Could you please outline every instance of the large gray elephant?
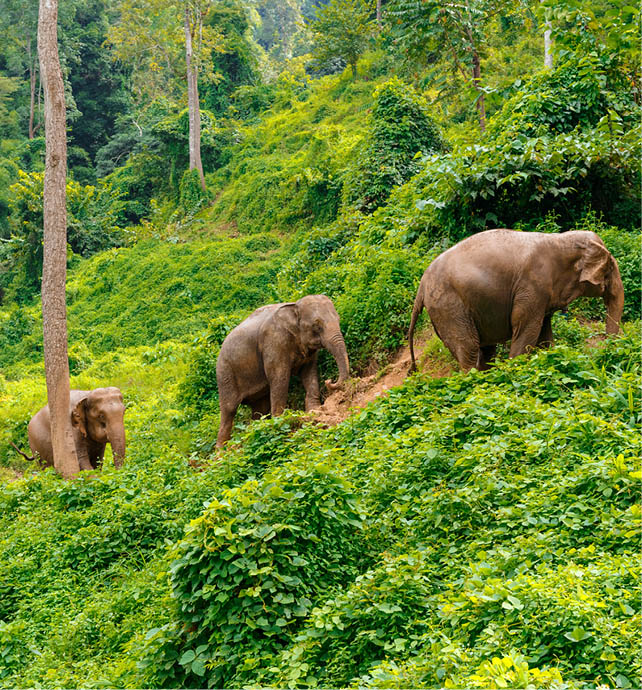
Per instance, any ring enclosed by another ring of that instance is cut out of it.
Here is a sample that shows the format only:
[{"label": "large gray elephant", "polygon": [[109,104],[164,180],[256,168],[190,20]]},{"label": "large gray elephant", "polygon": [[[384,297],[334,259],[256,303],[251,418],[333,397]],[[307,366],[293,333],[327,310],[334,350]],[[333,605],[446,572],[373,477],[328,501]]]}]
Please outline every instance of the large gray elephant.
[{"label": "large gray elephant", "polygon": [[617,334],[623,310],[624,292],[617,262],[596,233],[585,231],[573,231],[557,234],[522,232],[506,229],[495,229],[482,232],[465,239],[436,258],[423,274],[415,301],[408,335],[412,361],[411,372],[416,369],[413,344],[414,330],[418,316],[425,306],[437,334],[465,371],[475,367],[480,370],[486,369],[494,357],[496,344],[511,340],[510,357],[515,357],[534,347],[552,344],[551,315],[558,310],[563,310],[579,296],[602,297],[607,309],[606,334]]},{"label": "large gray elephant", "polygon": [[[126,451],[126,442],[124,426],[124,414],[125,408],[121,392],[116,386],[91,390],[70,390],[70,413],[77,456],[81,470],[92,470],[102,465],[106,444],[111,443],[115,467],[121,467]],[[52,445],[49,406],[47,405],[34,415],[28,425],[28,439],[34,458],[39,458],[44,465],[53,466],[53,449]]]},{"label": "large gray elephant", "polygon": [[340,375],[335,385],[326,380],[326,386],[333,391],[349,377],[349,360],[337,313],[331,300],[326,295],[309,295],[295,302],[269,305],[259,308],[228,334],[221,347],[216,366],[221,418],[216,447],[221,447],[230,437],[234,418],[239,405],[245,403],[251,406],[253,419],[269,413],[273,416],[281,414],[287,403],[289,380],[293,373],[300,375],[305,391],[305,411],[321,407],[317,363],[317,351],[322,348],[329,350],[337,362]]}]

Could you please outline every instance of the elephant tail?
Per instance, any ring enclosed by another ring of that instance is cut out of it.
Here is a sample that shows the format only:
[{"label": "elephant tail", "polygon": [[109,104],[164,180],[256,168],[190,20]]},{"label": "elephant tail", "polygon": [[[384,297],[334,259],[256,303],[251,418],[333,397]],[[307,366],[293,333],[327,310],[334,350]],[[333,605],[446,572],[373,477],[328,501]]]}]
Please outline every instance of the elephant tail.
[{"label": "elephant tail", "polygon": [[409,373],[414,373],[417,369],[414,351],[414,331],[417,320],[424,307],[422,284],[420,284],[414,304],[411,319],[411,321],[408,333],[408,339],[411,358],[411,365]]},{"label": "elephant tail", "polygon": [[22,456],[27,460],[29,461],[33,461],[35,460],[35,456],[29,456],[18,448],[13,442],[10,442],[10,445]]}]

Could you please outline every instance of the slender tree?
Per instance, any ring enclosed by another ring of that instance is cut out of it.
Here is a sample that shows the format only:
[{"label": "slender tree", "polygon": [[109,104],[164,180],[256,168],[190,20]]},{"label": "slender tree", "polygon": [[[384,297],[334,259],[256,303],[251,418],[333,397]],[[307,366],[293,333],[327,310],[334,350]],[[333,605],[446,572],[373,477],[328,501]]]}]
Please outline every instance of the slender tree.
[{"label": "slender tree", "polygon": [[29,96],[30,100],[29,111],[28,133],[29,139],[33,139],[42,122],[36,123],[36,110],[39,88],[38,53],[36,47],[38,17],[37,10],[37,4],[20,2],[20,0],[5,0],[1,5],[0,27],[7,47],[5,54],[8,66],[7,71],[21,78],[26,77],[29,82]]},{"label": "slender tree", "polygon": [[214,51],[224,52],[224,37],[207,22],[208,14],[213,5],[211,0],[123,0],[119,8],[120,14],[119,21],[109,29],[107,42],[112,46],[114,58],[131,67],[138,105],[143,107],[161,96],[171,95],[178,99],[184,92],[186,74],[189,130],[189,168],[198,170],[202,189],[206,189],[200,153],[200,111],[198,87],[199,80],[212,81],[218,77],[214,73],[212,55]]},{"label": "slender tree", "polygon": [[201,157],[201,129],[198,84],[198,73],[199,69],[198,62],[194,53],[194,40],[202,42],[203,16],[200,4],[198,0],[192,3],[186,1],[184,23],[186,64],[187,72],[188,104],[189,138],[189,170],[197,170],[203,192],[206,188]]},{"label": "slender tree", "polygon": [[549,69],[553,69],[553,56],[552,52],[551,29],[551,23],[550,18],[546,17],[544,21],[544,62],[545,68]]},{"label": "slender tree", "polygon": [[43,82],[46,150],[43,206],[44,226],[42,297],[43,329],[45,370],[51,422],[51,431],[55,469],[68,479],[80,470],[75,448],[69,410],[70,390],[67,345],[66,301],[65,289],[66,279],[66,227],[67,223],[66,202],[66,169],[67,159],[65,95],[58,51],[57,28],[58,0],[40,0],[38,27],[38,48],[41,78]]}]

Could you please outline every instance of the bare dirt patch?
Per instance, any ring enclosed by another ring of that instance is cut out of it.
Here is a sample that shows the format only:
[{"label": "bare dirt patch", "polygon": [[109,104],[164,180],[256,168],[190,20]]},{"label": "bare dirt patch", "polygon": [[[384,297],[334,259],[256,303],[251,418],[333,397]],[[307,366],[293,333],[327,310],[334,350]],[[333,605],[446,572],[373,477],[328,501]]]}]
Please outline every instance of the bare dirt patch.
[{"label": "bare dirt patch", "polygon": [[[378,398],[386,396],[391,389],[401,385],[408,376],[411,363],[409,347],[405,345],[395,353],[388,364],[375,373],[356,379],[350,379],[343,389],[333,392],[325,401],[321,409],[314,414],[315,422],[325,426],[334,426]],[[436,378],[448,376],[456,369],[456,365],[434,334],[433,329],[429,328],[416,336],[414,347],[418,370]]]}]

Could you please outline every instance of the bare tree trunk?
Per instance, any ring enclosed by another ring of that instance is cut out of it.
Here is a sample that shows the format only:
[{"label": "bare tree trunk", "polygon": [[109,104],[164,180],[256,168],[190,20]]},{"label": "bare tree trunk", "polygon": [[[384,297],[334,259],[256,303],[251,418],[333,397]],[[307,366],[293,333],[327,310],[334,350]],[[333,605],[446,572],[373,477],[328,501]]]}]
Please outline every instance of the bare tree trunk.
[{"label": "bare tree trunk", "polygon": [[198,171],[202,189],[206,190],[200,150],[200,111],[198,91],[198,81],[197,68],[193,63],[192,29],[190,25],[189,8],[185,6],[185,30],[186,52],[188,99],[189,137],[189,169]]},{"label": "bare tree trunk", "polygon": [[379,30],[383,29],[382,28],[382,12],[381,1],[383,0],[377,0],[376,5],[376,19]]},{"label": "bare tree trunk", "polygon": [[474,47],[472,48],[473,70],[473,84],[480,94],[477,101],[477,107],[479,115],[480,127],[481,131],[485,133],[485,121],[486,117],[485,106],[485,95],[481,88],[481,72],[479,55]]},{"label": "bare tree trunk", "polygon": [[70,392],[67,337],[65,286],[66,280],[66,166],[67,162],[66,117],[63,82],[58,53],[57,28],[58,0],[40,0],[38,27],[38,49],[45,100],[45,128],[46,150],[43,206],[44,234],[42,292],[43,331],[45,368],[55,469],[66,479],[79,472],[79,464],[73,438],[70,413]]},{"label": "bare tree trunk", "polygon": [[551,25],[549,21],[546,21],[545,27],[544,38],[544,64],[547,69],[552,69],[553,67],[552,43],[551,38]]},{"label": "bare tree trunk", "polygon": [[[553,67],[552,42],[551,39],[551,23],[549,19],[545,19],[544,44],[544,64],[546,69],[552,69]],[[544,0],[540,0],[541,3]]]}]

